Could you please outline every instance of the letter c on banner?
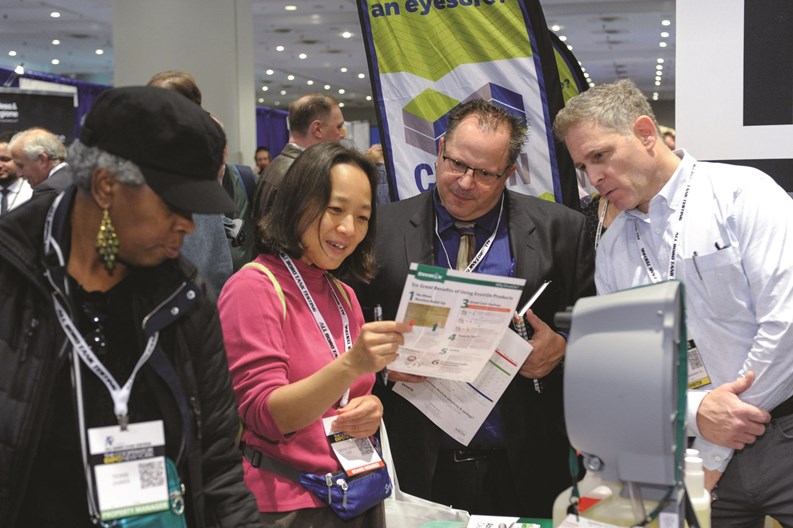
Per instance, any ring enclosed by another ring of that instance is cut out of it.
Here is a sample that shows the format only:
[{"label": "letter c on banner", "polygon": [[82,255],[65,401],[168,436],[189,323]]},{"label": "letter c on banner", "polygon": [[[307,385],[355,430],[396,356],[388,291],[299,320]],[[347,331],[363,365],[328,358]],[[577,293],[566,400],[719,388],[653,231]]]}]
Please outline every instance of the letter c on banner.
[{"label": "letter c on banner", "polygon": [[423,192],[432,188],[435,186],[435,182],[429,182],[425,187],[424,180],[424,175],[431,176],[433,175],[433,170],[431,165],[424,163],[417,165],[414,171],[414,176],[416,185],[419,192]]}]

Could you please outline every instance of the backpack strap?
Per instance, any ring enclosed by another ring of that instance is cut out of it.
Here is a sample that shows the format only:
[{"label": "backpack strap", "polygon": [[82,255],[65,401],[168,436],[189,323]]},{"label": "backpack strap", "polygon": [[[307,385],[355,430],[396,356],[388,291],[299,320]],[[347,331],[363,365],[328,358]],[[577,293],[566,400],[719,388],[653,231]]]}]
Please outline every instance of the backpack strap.
[{"label": "backpack strap", "polygon": [[[282,304],[283,315],[284,321],[286,318],[286,314],[287,308],[284,294],[279,282],[267,267],[259,262],[253,261],[244,265],[243,268],[255,268],[268,276]],[[346,292],[345,297],[346,299]]]},{"label": "backpack strap", "polygon": [[342,282],[330,273],[326,274],[330,277],[344,298],[346,302],[349,309],[352,309],[352,305],[349,297],[346,291],[343,286]]}]

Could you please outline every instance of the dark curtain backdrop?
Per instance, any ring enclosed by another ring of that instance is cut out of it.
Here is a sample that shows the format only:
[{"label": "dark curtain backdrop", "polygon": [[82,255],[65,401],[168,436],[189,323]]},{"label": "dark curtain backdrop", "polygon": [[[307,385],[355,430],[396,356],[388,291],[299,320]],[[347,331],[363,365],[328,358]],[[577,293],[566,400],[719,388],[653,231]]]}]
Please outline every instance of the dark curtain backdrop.
[{"label": "dark curtain backdrop", "polygon": [[[74,133],[74,137],[78,137],[81,122],[84,115],[89,111],[99,94],[111,86],[98,84],[66,78],[44,73],[27,72],[21,77],[77,87],[78,105],[76,112],[76,119]],[[19,88],[19,77],[11,70],[0,68],[0,85],[5,86],[9,79],[13,79],[7,86],[9,87]],[[46,123],[41,125],[46,127]]]},{"label": "dark curtain backdrop", "polygon": [[264,107],[256,107],[257,146],[268,146],[272,159],[280,153],[284,146],[288,143],[289,133],[287,126],[287,111]]}]

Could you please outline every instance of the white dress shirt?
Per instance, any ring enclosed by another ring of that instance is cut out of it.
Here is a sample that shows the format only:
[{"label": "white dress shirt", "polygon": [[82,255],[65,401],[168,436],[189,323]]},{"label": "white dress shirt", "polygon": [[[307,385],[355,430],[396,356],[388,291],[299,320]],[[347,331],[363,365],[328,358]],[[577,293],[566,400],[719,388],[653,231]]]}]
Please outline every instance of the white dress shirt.
[{"label": "white dress shirt", "polygon": [[6,188],[10,191],[8,194],[8,212],[19,206],[31,198],[33,191],[26,179],[22,178],[19,178]]},{"label": "white dress shirt", "polygon": [[[696,412],[707,391],[751,371],[757,376],[753,385],[740,396],[742,400],[769,411],[793,394],[793,200],[769,176],[753,168],[700,162],[681,150],[675,152],[683,159],[674,175],[650,202],[647,215],[636,209],[621,214],[604,234],[596,256],[596,282],[598,293],[603,294],[653,282],[651,270],[655,270],[659,280],[668,280],[675,235],[679,232],[679,243],[675,249],[673,276],[684,283],[688,336],[695,341],[712,381],[709,385],[688,393],[687,427],[698,436],[694,446],[700,450],[706,469],[724,471],[732,454],[731,449],[713,444],[700,437],[696,422]],[[650,259],[649,266],[641,256],[642,246]],[[683,198],[690,183],[690,193]]]}]

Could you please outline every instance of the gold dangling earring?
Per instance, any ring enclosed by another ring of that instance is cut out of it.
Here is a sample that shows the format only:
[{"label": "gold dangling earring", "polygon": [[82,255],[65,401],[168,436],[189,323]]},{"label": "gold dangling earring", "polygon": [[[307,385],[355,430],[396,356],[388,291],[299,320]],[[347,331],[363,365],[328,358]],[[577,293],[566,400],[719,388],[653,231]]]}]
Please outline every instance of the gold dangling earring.
[{"label": "gold dangling earring", "polygon": [[97,235],[96,248],[98,253],[105,266],[106,270],[112,275],[119,249],[119,243],[117,235],[111,221],[107,207],[103,211],[102,221]]}]

